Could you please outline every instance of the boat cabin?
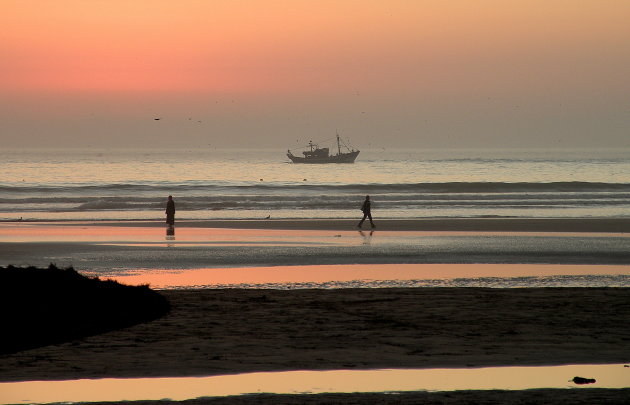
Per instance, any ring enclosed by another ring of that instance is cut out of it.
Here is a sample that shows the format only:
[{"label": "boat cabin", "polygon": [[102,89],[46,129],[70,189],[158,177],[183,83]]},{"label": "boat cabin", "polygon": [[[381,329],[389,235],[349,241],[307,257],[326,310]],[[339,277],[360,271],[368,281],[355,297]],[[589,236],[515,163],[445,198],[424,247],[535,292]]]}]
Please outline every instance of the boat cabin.
[{"label": "boat cabin", "polygon": [[316,148],[316,149],[308,151],[304,151],[303,153],[306,159],[307,158],[325,158],[329,156],[329,148]]}]

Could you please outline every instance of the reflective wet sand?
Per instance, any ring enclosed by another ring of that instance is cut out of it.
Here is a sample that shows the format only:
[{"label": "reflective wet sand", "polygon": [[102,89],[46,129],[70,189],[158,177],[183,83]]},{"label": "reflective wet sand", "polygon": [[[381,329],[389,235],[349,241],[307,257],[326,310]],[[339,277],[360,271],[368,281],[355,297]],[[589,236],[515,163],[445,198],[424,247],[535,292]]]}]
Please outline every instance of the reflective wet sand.
[{"label": "reflective wet sand", "polygon": [[[539,264],[357,264],[349,265],[276,266],[272,267],[222,268],[198,269],[137,269],[128,274],[109,277],[123,283],[133,285],[149,284],[152,288],[161,289],[204,288],[316,288],[396,287],[405,286],[412,282],[419,286],[438,286],[445,281],[460,279],[476,280],[480,283],[491,284],[493,278],[497,286],[523,286],[510,278],[531,278],[526,281],[532,286],[544,282],[550,284],[554,277],[558,284],[582,281],[585,286],[598,280],[597,276],[630,276],[630,265],[561,265]],[[619,278],[617,282],[624,284],[630,282],[630,278]],[[568,276],[590,276],[589,278]]]},{"label": "reflective wet sand", "polygon": [[630,263],[630,253],[628,249],[628,233],[565,232],[427,231],[418,230],[408,231],[377,230],[371,231],[320,229],[247,229],[180,226],[170,229],[163,226],[142,224],[34,223],[14,224],[2,223],[0,227],[0,253],[6,264],[46,266],[52,262],[62,267],[68,266],[106,276],[122,275],[136,269],[191,269],[225,267],[261,267],[307,265],[444,263],[473,264],[482,263],[607,264],[626,265]]},{"label": "reflective wet sand", "polygon": [[[630,369],[622,364],[607,365],[573,365],[530,367],[507,367],[452,369],[399,369],[365,370],[296,371],[242,374],[206,377],[110,379],[0,383],[0,403],[26,403],[83,402],[157,400],[166,398],[175,401],[205,397],[229,396],[256,393],[293,394],[423,391],[492,390],[521,390],[543,388],[624,388],[630,386]],[[595,379],[595,383],[580,385],[572,381],[577,376]]]}]

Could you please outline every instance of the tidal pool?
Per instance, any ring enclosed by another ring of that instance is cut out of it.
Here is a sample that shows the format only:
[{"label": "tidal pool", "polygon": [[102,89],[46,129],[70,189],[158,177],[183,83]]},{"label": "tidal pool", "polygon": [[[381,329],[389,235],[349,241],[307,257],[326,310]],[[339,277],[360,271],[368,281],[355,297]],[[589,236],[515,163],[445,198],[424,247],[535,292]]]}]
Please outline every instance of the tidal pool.
[{"label": "tidal pool", "polygon": [[308,288],[373,288],[396,287],[482,287],[505,288],[534,287],[630,287],[630,265],[571,265],[549,264],[461,264],[442,263],[436,264],[422,263],[418,264],[366,264],[248,267],[180,269],[132,269],[106,274],[84,271],[86,275],[108,278],[130,285],[148,284],[154,289],[235,288],[262,288],[285,289]]},{"label": "tidal pool", "polygon": [[[95,402],[153,400],[168,399],[178,401],[203,397],[214,397],[240,395],[256,393],[293,394],[425,391],[484,390],[520,390],[540,388],[552,388],[563,389],[588,387],[595,388],[630,388],[630,368],[623,364],[579,365],[442,369],[396,369],[264,372],[204,377],[105,379],[56,381],[33,381],[0,383],[0,402],[4,404],[27,403],[39,404],[59,402]],[[579,385],[573,382],[575,376],[597,380],[591,384]]]}]

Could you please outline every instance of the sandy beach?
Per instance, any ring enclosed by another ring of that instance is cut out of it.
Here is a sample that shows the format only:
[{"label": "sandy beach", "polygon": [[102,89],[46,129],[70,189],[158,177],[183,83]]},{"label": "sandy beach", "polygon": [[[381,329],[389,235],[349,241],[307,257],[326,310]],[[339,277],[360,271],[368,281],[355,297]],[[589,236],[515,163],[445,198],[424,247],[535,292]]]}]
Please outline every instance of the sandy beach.
[{"label": "sandy beach", "polygon": [[[397,368],[472,367],[512,365],[595,364],[630,362],[626,348],[630,338],[630,288],[380,288],[376,289],[289,290],[231,289],[174,290],[160,291],[172,303],[172,312],[159,320],[87,338],[6,355],[0,358],[0,381],[47,380],[87,378],[221,375],[256,371]],[[258,228],[252,223],[236,221],[208,221],[176,224],[176,242],[166,241],[162,223],[4,223],[0,249],[4,257],[31,260],[39,256],[67,257],[73,263],[81,262],[85,269],[113,266],[135,268],[159,263],[166,268],[193,268],[235,264],[315,264],[309,257],[342,263],[361,263],[361,257],[379,263],[437,262],[442,263],[612,263],[630,264],[627,248],[628,220],[555,220],[544,223],[485,219],[448,221],[397,221],[396,227],[409,227],[404,231],[378,230],[367,245],[364,238],[341,221],[260,221]],[[549,399],[589,404],[603,399],[622,404],[627,390],[580,390],[580,394],[564,390],[513,392],[406,393],[396,397],[396,403],[478,403],[519,403]],[[391,403],[392,397],[384,394],[325,394],[306,398],[289,396],[228,398],[190,403]]]},{"label": "sandy beach", "polygon": [[605,264],[624,265],[630,263],[630,253],[627,249],[630,220],[622,219],[564,219],[534,220],[512,219],[410,220],[377,222],[378,229],[358,231],[354,221],[333,220],[209,221],[177,222],[172,236],[161,222],[51,222],[0,223],[0,255],[6,264],[47,267],[51,262],[61,267],[73,266],[79,270],[93,271],[93,275],[109,275],[117,269],[185,269],[227,267],[399,263],[530,263],[569,264]]},{"label": "sandy beach", "polygon": [[[517,218],[442,218],[440,219],[394,219],[376,220],[377,226],[376,230],[391,231],[451,231],[490,232],[494,231],[505,232],[584,232],[625,233],[630,232],[630,218],[582,218],[578,219],[570,218],[529,219]],[[355,229],[357,220],[332,220],[319,219],[315,220],[231,220],[187,221],[181,225],[198,227],[257,229],[287,229],[310,230],[342,230]],[[364,224],[362,229],[370,231],[369,224]]]},{"label": "sandy beach", "polygon": [[[468,218],[408,219],[386,219],[374,218],[378,231],[445,231],[494,232],[568,232],[607,233],[630,233],[630,218],[502,218]],[[249,220],[177,220],[175,227],[250,229],[307,230],[356,230],[358,219],[271,219]],[[152,221],[141,220],[127,221],[66,221],[42,222],[63,225],[86,226],[84,225],[127,227],[164,227],[163,219]],[[18,224],[41,224],[41,221],[0,221],[0,225],[7,226]],[[363,231],[371,231],[369,224],[363,224]]]},{"label": "sandy beach", "polygon": [[183,376],[227,374],[240,372],[307,369],[473,367],[496,365],[520,365],[618,363],[630,361],[626,348],[630,338],[630,304],[630,289],[480,289],[421,288],[417,289],[365,289],[280,291],[276,290],[211,290],[163,291],[173,308],[170,314],[155,321],[71,342],[34,349],[3,357],[0,363],[0,380],[52,379],[155,376]]},{"label": "sandy beach", "polygon": [[160,401],[140,401],[137,405],[165,405],[172,404],[195,405],[254,405],[271,404],[284,405],[295,404],[318,405],[383,405],[387,404],[404,405],[441,405],[500,404],[514,405],[537,404],[551,404],[590,405],[594,404],[625,405],[630,394],[630,389],[610,390],[591,389],[569,390],[543,390],[505,391],[467,391],[445,392],[409,392],[386,394],[355,393],[351,394],[319,394],[310,396],[298,395],[268,395],[262,394],[239,397],[217,398],[208,398],[178,402]]},{"label": "sandy beach", "polygon": [[[81,378],[215,375],[255,371],[396,368],[471,367],[506,365],[524,365],[624,363],[630,361],[626,348],[629,340],[630,289],[474,289],[424,288],[417,289],[298,290],[294,291],[260,290],[211,290],[163,291],[174,307],[170,314],[155,321],[71,342],[21,352],[0,358],[0,381],[77,379]],[[328,399],[325,395],[309,399],[310,403],[390,403],[391,397],[365,394],[357,397],[337,394]],[[290,397],[273,397],[218,399],[218,403],[302,403],[301,397]],[[523,394],[511,393],[489,395],[454,393],[462,402],[495,399],[523,398]],[[547,395],[531,392],[524,398],[570,398],[577,394],[563,390],[551,390]],[[411,404],[415,400],[443,400],[448,394],[409,393],[403,395]],[[624,398],[624,390],[606,390],[594,397],[585,394],[576,398],[585,401],[595,398]]]}]

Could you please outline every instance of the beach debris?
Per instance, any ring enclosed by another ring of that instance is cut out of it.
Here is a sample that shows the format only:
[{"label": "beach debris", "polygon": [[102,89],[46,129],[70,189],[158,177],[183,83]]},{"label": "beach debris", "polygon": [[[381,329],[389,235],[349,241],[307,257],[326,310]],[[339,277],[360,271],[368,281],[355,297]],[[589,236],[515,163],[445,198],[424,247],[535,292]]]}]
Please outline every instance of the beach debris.
[{"label": "beach debris", "polygon": [[162,118],[154,118],[155,121],[158,121]]},{"label": "beach debris", "polygon": [[340,234],[336,234],[338,235],[334,235],[334,237],[342,237],[342,235]]},{"label": "beach debris", "polygon": [[595,379],[579,377],[580,376],[576,376],[571,380],[576,384],[580,385],[587,384],[591,384],[596,382],[596,380]]},{"label": "beach debris", "polygon": [[264,219],[270,219],[271,216],[269,215]]}]

